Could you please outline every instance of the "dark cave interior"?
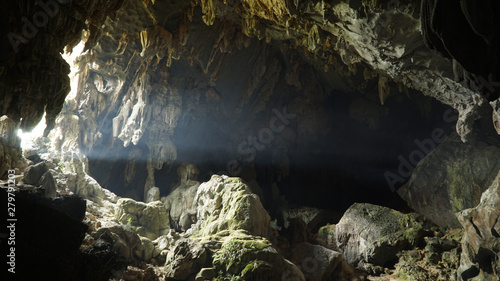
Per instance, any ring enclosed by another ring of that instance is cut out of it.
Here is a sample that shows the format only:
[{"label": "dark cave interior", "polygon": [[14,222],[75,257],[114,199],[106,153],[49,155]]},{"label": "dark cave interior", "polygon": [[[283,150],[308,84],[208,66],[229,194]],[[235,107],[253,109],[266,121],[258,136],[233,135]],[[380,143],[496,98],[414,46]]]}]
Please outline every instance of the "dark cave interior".
[{"label": "dark cave interior", "polygon": [[[7,234],[0,230],[1,249],[16,254],[18,270],[57,280],[176,280],[213,280],[354,281],[365,280],[472,281],[497,281],[500,270],[500,104],[499,22],[500,4],[494,1],[452,0],[331,1],[249,0],[22,0],[0,2],[0,171],[1,199],[8,203],[7,230],[16,247],[8,249],[4,242]],[[18,133],[32,130],[44,117],[47,128],[27,146]],[[15,200],[19,222],[10,209]],[[312,271],[310,261],[323,263]]]}]

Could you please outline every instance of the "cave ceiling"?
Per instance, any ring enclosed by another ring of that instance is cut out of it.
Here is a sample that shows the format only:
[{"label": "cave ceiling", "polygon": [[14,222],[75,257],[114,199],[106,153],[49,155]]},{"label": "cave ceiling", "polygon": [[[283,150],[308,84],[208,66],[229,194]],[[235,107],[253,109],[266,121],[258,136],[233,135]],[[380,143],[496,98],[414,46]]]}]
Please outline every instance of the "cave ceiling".
[{"label": "cave ceiling", "polygon": [[[24,130],[31,130],[46,112],[47,134],[52,138],[57,149],[64,151],[82,150],[89,158],[91,172],[104,187],[120,186],[130,191],[132,197],[142,198],[147,189],[163,181],[161,174],[176,173],[171,167],[178,162],[210,163],[202,174],[225,172],[253,180],[262,175],[276,181],[298,172],[298,159],[309,166],[334,165],[344,175],[348,171],[365,170],[361,158],[373,159],[370,167],[380,164],[383,173],[384,163],[398,156],[385,153],[388,149],[377,152],[377,146],[389,147],[430,132],[441,120],[443,111],[448,108],[458,112],[458,122],[451,124],[464,142],[473,134],[476,119],[484,120],[486,130],[493,130],[497,120],[496,79],[498,72],[496,26],[485,24],[487,20],[494,21],[495,3],[479,7],[468,1],[446,5],[453,1],[425,0],[366,1],[204,0],[185,1],[113,0],[35,1],[23,0],[1,4],[2,38],[0,65],[1,115],[8,115]],[[356,180],[361,172],[349,172],[344,180],[356,185],[366,184]],[[352,143],[361,160],[343,161],[352,155],[347,147]],[[61,54],[73,51],[73,72]],[[418,135],[404,135],[411,130],[418,131]],[[451,22],[456,22],[461,28],[455,30]],[[358,133],[349,133],[355,125]],[[274,169],[261,168],[271,164]],[[340,152],[331,147],[343,147]],[[368,144],[359,140],[371,139]],[[484,11],[484,18],[476,17]],[[74,78],[70,85],[70,72]]]}]

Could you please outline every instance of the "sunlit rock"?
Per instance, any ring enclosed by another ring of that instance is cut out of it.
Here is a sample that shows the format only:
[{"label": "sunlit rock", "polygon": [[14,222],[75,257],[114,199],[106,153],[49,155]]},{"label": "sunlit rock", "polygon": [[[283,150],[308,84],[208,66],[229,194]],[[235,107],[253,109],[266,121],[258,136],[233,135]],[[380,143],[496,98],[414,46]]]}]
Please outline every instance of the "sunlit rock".
[{"label": "sunlit rock", "polygon": [[147,197],[145,201],[147,203],[153,202],[155,201],[159,201],[160,199],[160,191],[158,187],[154,187],[147,191]]},{"label": "sunlit rock", "polygon": [[200,183],[196,180],[199,172],[195,165],[189,164],[182,164],[177,171],[179,181],[173,188],[169,195],[161,199],[169,213],[171,220],[170,222],[173,228],[179,231],[187,231],[197,220],[196,215],[197,211],[195,202],[194,202]]},{"label": "sunlit rock", "polygon": [[201,184],[198,188],[194,201],[194,206],[196,206],[196,215],[197,221],[187,233],[197,236],[205,236],[212,235],[224,230],[245,230],[253,235],[266,237],[268,233],[270,218],[267,212],[263,207],[257,195],[253,194],[245,183],[240,179],[214,175],[210,181]]},{"label": "sunlit rock", "polygon": [[207,252],[205,248],[196,241],[188,239],[182,239],[177,241],[174,247],[172,248],[167,256],[165,267],[166,275],[169,278],[180,280],[187,280],[195,275],[206,265],[207,259]]},{"label": "sunlit rock", "polygon": [[115,216],[117,220],[123,224],[134,226],[139,235],[147,237],[152,240],[153,240],[162,235],[167,234],[170,228],[169,217],[167,211],[162,202],[158,201],[147,203],[139,202],[129,198],[122,198],[117,201],[115,208]]}]

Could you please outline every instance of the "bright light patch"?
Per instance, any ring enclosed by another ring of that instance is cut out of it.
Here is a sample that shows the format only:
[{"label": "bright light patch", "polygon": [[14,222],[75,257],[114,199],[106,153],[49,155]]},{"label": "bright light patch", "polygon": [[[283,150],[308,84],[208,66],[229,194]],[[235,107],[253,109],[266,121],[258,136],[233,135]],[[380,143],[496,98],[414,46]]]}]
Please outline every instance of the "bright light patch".
[{"label": "bright light patch", "polygon": [[79,69],[79,65],[77,60],[82,54],[85,46],[85,42],[83,40],[73,48],[72,53],[66,53],[62,54],[63,59],[70,65],[70,69],[71,71],[69,75],[71,89],[69,94],[67,95],[66,100],[73,99],[76,97],[78,88]]},{"label": "bright light patch", "polygon": [[43,133],[46,127],[45,116],[46,116],[45,112],[42,118],[42,119],[34,129],[30,132],[23,132],[20,128],[18,131],[18,135],[21,139],[21,147],[24,149],[28,149],[33,147],[34,145],[34,141],[35,139],[43,136]]},{"label": "bright light patch", "polygon": [[[62,54],[63,59],[70,65],[70,69],[71,71],[69,75],[71,89],[69,94],[67,95],[66,100],[73,99],[75,98],[78,90],[79,66],[77,62],[78,57],[82,55],[84,48],[86,42],[82,41],[74,47],[72,53],[66,53]],[[21,146],[24,150],[29,149],[34,147],[34,140],[42,136],[46,126],[45,118],[46,114],[44,112],[42,119],[36,127],[30,132],[24,132],[20,129],[18,132],[18,135],[21,139]]]}]

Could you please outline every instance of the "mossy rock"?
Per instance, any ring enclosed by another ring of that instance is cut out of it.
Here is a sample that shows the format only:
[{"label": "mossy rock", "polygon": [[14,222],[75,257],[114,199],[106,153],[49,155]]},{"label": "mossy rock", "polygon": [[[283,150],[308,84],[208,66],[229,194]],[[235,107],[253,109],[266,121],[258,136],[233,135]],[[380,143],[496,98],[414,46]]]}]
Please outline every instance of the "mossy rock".
[{"label": "mossy rock", "polygon": [[219,273],[219,280],[280,280],[283,273],[283,259],[276,251],[268,240],[264,238],[249,235],[239,232],[233,236],[225,237],[219,249],[213,254],[213,263],[214,267]]}]

